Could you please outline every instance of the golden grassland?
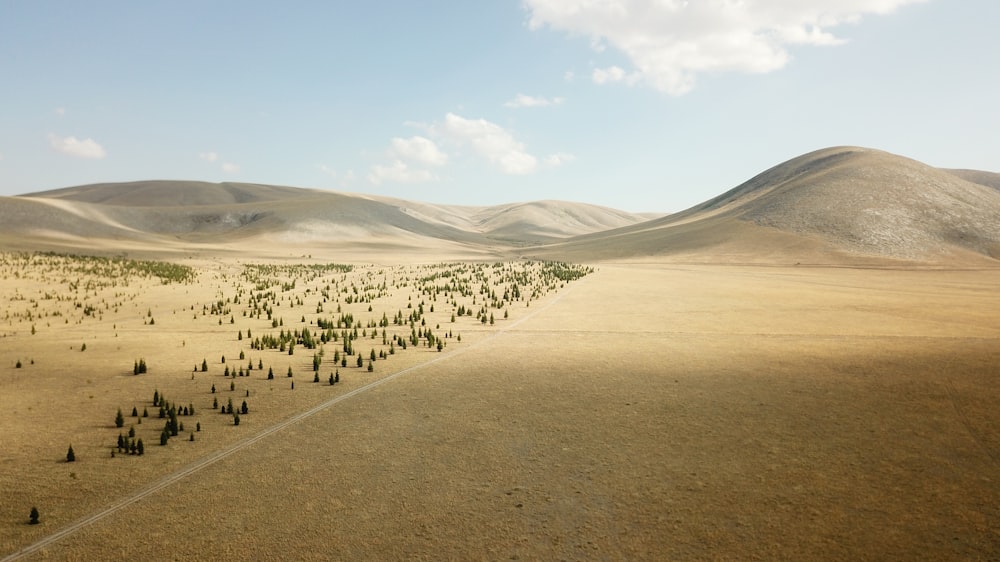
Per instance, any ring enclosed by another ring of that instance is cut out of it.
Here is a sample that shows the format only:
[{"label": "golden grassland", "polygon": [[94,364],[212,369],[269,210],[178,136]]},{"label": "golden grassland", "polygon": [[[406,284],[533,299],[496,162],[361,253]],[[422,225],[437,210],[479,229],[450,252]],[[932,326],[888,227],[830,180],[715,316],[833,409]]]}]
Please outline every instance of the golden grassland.
[{"label": "golden grassland", "polygon": [[[47,291],[68,290],[56,272],[5,270],[0,291],[10,315],[0,333],[0,555],[16,551],[197,461],[325,401],[412,366],[405,374],[302,419],[33,553],[37,559],[181,558],[204,559],[701,559],[994,558],[1000,555],[1000,386],[1000,325],[996,270],[917,270],[605,263],[581,280],[538,284],[539,295],[493,309],[494,326],[469,316],[450,321],[452,308],[483,305],[479,282],[452,307],[442,293],[426,317],[435,334],[454,331],[442,352],[414,345],[375,364],[371,373],[349,361],[337,386],[326,383],[338,343],[326,343],[320,383],[312,383],[312,350],[254,350],[235,333],[250,328],[257,337],[335,316],[336,298],[315,312],[324,284],[362,288],[385,279],[388,295],[348,305],[345,293],[332,293],[361,323],[431,301],[414,280],[445,266],[362,266],[310,280],[280,291],[297,273],[277,272],[275,294],[283,327],[243,315],[253,285],[236,259],[195,262],[198,282],[163,284],[159,278],[132,278],[126,286],[81,288],[79,301],[109,306],[96,316],[84,315],[73,301],[36,300]],[[160,420],[150,403],[154,390],[196,409],[181,435],[159,447]],[[133,405],[151,412],[136,428],[146,441],[145,456],[112,455],[117,407],[128,416]],[[239,426],[210,406],[215,396],[251,404]],[[222,354],[233,367],[241,350],[255,366],[250,377],[223,377]],[[240,295],[230,314],[202,314],[202,307]],[[363,355],[382,348],[380,337],[354,341]],[[146,359],[150,373],[132,376],[133,360]],[[502,288],[500,272],[487,265],[490,288]],[[42,511],[42,525],[26,524],[31,505]],[[203,424],[193,443],[186,439],[196,419]],[[391,325],[388,332],[409,336],[410,326]],[[538,273],[540,264],[506,265]],[[71,441],[78,461],[64,462]],[[274,381],[255,367],[274,366]],[[295,386],[284,376],[291,365]]]}]

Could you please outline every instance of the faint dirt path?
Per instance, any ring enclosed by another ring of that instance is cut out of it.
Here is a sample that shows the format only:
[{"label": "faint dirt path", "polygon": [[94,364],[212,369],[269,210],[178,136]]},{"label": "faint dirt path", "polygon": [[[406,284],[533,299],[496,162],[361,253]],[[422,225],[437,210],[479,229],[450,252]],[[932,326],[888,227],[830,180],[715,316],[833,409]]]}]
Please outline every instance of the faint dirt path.
[{"label": "faint dirt path", "polygon": [[165,476],[157,481],[114,503],[98,512],[85,517],[36,542],[2,558],[0,562],[12,562],[35,553],[89,525],[97,522],[203,469],[284,429],[334,405],[389,382],[406,374],[467,353],[492,341],[506,332],[511,331],[554,305],[579,284],[589,280],[585,277],[569,285],[542,306],[510,324],[493,332],[483,339],[468,346],[440,356],[423,363],[409,367],[346,393],[330,399],[267,428],[251,436],[219,450],[179,470]]}]

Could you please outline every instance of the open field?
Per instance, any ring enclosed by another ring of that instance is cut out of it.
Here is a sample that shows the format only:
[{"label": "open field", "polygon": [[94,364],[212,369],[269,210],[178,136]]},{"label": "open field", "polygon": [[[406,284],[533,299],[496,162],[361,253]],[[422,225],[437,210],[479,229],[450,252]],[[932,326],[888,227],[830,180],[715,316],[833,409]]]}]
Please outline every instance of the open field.
[{"label": "open field", "polygon": [[[278,331],[265,319],[241,317],[248,302],[237,260],[193,261],[200,284],[165,284],[146,278],[86,298],[121,303],[98,318],[67,315],[30,322],[9,319],[0,346],[0,423],[4,435],[0,461],[0,554],[13,552],[312,407],[402,370],[402,375],[282,428],[39,550],[30,559],[177,558],[341,559],[768,559],[923,558],[992,559],[1000,555],[1000,390],[996,383],[1000,352],[997,270],[913,270],[662,264],[601,264],[594,273],[515,306],[492,326],[464,316],[453,325],[442,295],[428,322],[463,335],[441,351],[417,346],[376,362],[372,373],[349,363],[339,384],[312,383],[312,350],[296,347],[295,354],[253,349],[233,332],[251,328],[255,337]],[[190,428],[161,448],[155,438],[163,424],[149,403],[155,389],[179,404],[193,403],[203,430],[189,443]],[[122,407],[128,429],[132,404],[152,416],[136,427],[147,439],[145,456],[112,456],[115,410]],[[284,297],[302,294],[304,305],[277,307],[287,330],[334,314],[331,302],[318,314],[313,284],[302,281]],[[221,398],[250,392],[250,411],[239,426],[211,407],[213,382]],[[240,350],[277,373],[271,382],[258,369],[249,377],[223,377],[220,354],[235,368]],[[408,313],[413,284],[374,300],[372,307]],[[356,267],[346,278],[413,276],[414,266]],[[200,306],[240,294],[230,314],[202,314]],[[344,307],[368,322],[367,303],[340,303]],[[147,359],[150,373],[132,376],[133,359]],[[40,507],[42,525],[26,525],[30,506]],[[327,342],[321,374],[328,373],[334,344]],[[363,354],[382,345],[357,340]],[[63,460],[71,441],[78,461]],[[387,330],[408,335],[410,327],[392,325]],[[210,370],[192,373],[205,357]],[[294,368],[294,391],[284,372]],[[6,279],[5,296],[17,282]],[[21,284],[25,296],[38,288]]]}]

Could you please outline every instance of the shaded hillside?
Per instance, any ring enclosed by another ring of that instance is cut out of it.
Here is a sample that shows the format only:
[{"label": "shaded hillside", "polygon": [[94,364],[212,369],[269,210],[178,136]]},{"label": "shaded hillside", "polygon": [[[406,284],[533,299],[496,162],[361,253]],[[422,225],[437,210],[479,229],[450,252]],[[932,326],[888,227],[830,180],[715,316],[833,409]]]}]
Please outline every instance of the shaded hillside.
[{"label": "shaded hillside", "polygon": [[448,206],[348,193],[254,184],[163,181],[146,181],[125,183],[84,185],[16,197],[0,215],[17,212],[18,216],[0,223],[0,232],[7,240],[20,236],[41,240],[52,239],[67,243],[68,237],[167,243],[178,242],[225,244],[273,242],[295,245],[380,244],[387,247],[458,246],[490,252],[502,251],[505,247],[542,243],[584,233],[643,222],[642,216],[585,204],[551,201],[482,207]]},{"label": "shaded hillside", "polygon": [[934,261],[969,258],[1000,258],[1000,191],[965,180],[954,174],[902,157],[875,150],[852,147],[836,147],[809,153],[774,167],[719,196],[680,213],[622,229],[578,237],[566,242],[532,251],[535,255],[621,257],[689,254],[696,253],[753,260],[762,256],[812,260],[883,258],[899,260]]},{"label": "shaded hillside", "polygon": [[258,184],[232,183],[214,183],[190,181],[150,180],[145,181],[83,185],[29,194],[24,197],[37,197],[115,206],[153,207],[230,205],[303,198],[315,194],[314,190]]},{"label": "shaded hillside", "polygon": [[942,169],[944,171],[970,182],[975,183],[1000,190],[1000,173],[996,173],[983,171],[962,169]]}]

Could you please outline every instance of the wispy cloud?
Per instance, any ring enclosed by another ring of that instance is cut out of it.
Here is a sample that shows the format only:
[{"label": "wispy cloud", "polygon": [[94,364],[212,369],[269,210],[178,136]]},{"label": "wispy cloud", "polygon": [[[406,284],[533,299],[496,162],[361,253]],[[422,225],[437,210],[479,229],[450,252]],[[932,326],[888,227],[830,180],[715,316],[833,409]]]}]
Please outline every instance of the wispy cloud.
[{"label": "wispy cloud", "polygon": [[104,148],[91,138],[80,140],[73,136],[63,137],[53,134],[48,136],[51,147],[61,153],[76,157],[88,159],[101,159],[105,158],[107,154]]},{"label": "wispy cloud", "polygon": [[448,112],[442,125],[433,127],[435,130],[457,142],[470,145],[474,151],[498,167],[505,173],[515,175],[530,174],[537,169],[538,159],[526,151],[524,144],[516,140],[512,134],[498,124],[482,119],[468,119]]},{"label": "wispy cloud", "polygon": [[540,107],[560,105],[565,101],[565,97],[559,97],[549,98],[526,95],[518,93],[513,100],[504,103],[504,107],[515,108],[521,108]]},{"label": "wispy cloud", "polygon": [[215,162],[218,158],[218,154],[214,152],[203,152],[199,154],[199,158],[206,161],[211,162]]},{"label": "wispy cloud", "polygon": [[[419,135],[408,138],[395,137],[391,139],[389,148],[386,153],[392,162],[387,165],[381,164],[373,165],[368,176],[369,182],[376,185],[386,182],[403,183],[423,183],[438,180],[437,176],[425,167],[442,167],[448,163],[448,155],[432,140]],[[430,126],[408,121],[405,125],[427,129]]]},{"label": "wispy cloud", "polygon": [[557,167],[575,160],[575,156],[569,153],[562,152],[550,155],[545,158],[545,164],[550,167]]},{"label": "wispy cloud", "polygon": [[765,73],[783,68],[791,58],[787,47],[793,45],[829,46],[844,43],[829,30],[846,23],[855,23],[867,14],[888,14],[902,6],[927,0],[766,0],[744,1],[722,0],[523,0],[529,12],[529,27],[535,30],[544,27],[590,37],[593,50],[599,53],[610,47],[624,54],[634,67],[633,72],[613,66],[593,71],[592,80],[599,84],[642,81],[663,92],[673,95],[681,95],[693,89],[700,74],[726,72]]},{"label": "wispy cloud", "polygon": [[439,148],[435,142],[427,138],[420,136],[414,136],[407,139],[396,137],[391,140],[391,145],[390,152],[400,159],[406,160],[432,166],[441,166],[446,164],[448,160],[448,156]]},{"label": "wispy cloud", "polygon": [[602,84],[617,82],[625,82],[631,85],[635,83],[640,79],[640,75],[637,73],[628,74],[623,68],[616,66],[612,66],[605,68],[598,68],[593,70],[592,75],[593,83]]},{"label": "wispy cloud", "polygon": [[239,165],[231,162],[225,162],[221,165],[221,169],[226,173],[231,174],[235,174],[239,173],[241,169]]},{"label": "wispy cloud", "polygon": [[437,178],[429,170],[414,168],[399,160],[396,160],[389,165],[377,165],[373,166],[368,176],[368,180],[374,185],[378,185],[384,182],[407,183],[422,183],[435,180]]}]

